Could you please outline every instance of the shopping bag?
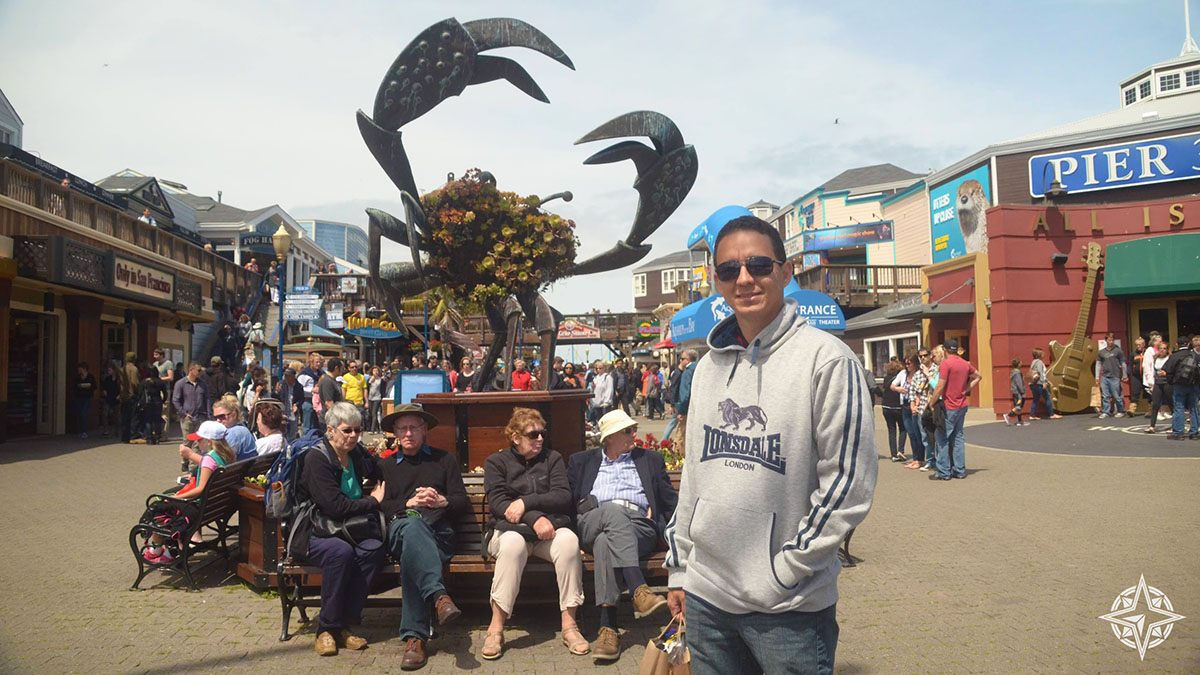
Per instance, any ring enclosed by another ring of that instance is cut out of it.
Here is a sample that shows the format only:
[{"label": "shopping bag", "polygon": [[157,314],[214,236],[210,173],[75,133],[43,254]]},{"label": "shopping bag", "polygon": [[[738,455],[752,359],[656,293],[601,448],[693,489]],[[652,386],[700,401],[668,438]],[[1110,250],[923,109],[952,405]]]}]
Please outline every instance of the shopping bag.
[{"label": "shopping bag", "polygon": [[649,640],[637,675],[690,675],[690,657],[686,649],[685,624],[682,617],[676,616],[668,623],[657,637]]}]

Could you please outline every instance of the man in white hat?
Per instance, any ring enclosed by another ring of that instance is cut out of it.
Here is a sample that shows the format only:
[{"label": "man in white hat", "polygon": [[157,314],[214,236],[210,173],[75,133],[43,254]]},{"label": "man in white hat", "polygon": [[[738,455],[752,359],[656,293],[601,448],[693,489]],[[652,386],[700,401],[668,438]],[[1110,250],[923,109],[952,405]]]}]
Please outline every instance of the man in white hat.
[{"label": "man in white hat", "polygon": [[595,558],[595,598],[600,610],[600,629],[590,651],[596,660],[612,661],[618,658],[620,650],[614,615],[622,581],[631,594],[636,618],[642,618],[665,606],[666,600],[649,589],[639,564],[639,558],[650,553],[658,542],[677,504],[678,496],[670,482],[662,455],[636,446],[637,423],[621,410],[612,410],[599,419],[602,448],[572,454],[569,461],[568,478],[577,506],[579,533],[582,548]]},{"label": "man in white hat", "polygon": [[254,357],[258,362],[262,363],[263,348],[266,343],[266,339],[263,329],[263,324],[260,322],[255,322],[246,337],[247,344],[252,346]]}]

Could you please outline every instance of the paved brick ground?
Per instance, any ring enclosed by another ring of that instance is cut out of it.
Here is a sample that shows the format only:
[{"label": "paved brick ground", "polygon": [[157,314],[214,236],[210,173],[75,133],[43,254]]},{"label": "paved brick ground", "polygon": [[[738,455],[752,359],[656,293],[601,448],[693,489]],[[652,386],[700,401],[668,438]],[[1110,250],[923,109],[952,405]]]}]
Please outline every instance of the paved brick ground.
[{"label": "paved brick ground", "polygon": [[[863,562],[841,576],[839,672],[1196,672],[1200,667],[1200,512],[1195,499],[1200,460],[1063,456],[968,448],[969,479],[942,483],[883,460],[874,510],[853,540],[852,550]],[[311,632],[280,644],[277,601],[257,596],[212,567],[202,577],[203,593],[187,593],[150,578],[147,592],[128,592],[136,570],[125,538],[148,493],[168,482],[179,463],[169,447],[125,446],[58,438],[11,442],[0,447],[0,507],[4,516],[0,550],[0,672],[298,672],[397,671],[400,652],[396,610],[368,610],[364,634],[374,642],[368,650],[322,660],[313,653]],[[597,670],[588,657],[570,657],[558,643],[553,609],[521,605],[508,636],[511,649],[498,663],[477,660],[486,620],[485,607],[468,607],[462,624],[442,638],[426,672],[561,672]],[[1121,645],[1098,616],[1107,612],[1117,593],[1136,583],[1140,575],[1171,597],[1176,611],[1188,617],[1141,663],[1135,651]],[[626,613],[623,658],[599,672],[635,673],[646,641],[660,620],[635,621]],[[587,635],[594,636],[595,615],[587,611],[581,619]]]}]

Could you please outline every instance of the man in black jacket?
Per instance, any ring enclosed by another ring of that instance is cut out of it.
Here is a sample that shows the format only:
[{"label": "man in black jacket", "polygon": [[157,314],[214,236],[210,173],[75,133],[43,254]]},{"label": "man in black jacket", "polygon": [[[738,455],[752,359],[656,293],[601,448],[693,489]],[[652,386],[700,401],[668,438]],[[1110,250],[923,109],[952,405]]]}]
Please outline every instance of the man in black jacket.
[{"label": "man in black jacket", "polygon": [[[1177,340],[1177,349],[1166,361],[1163,369],[1166,374],[1166,380],[1173,385],[1172,432],[1166,437],[1171,440],[1200,439],[1200,352],[1200,335],[1189,337],[1181,335]],[[1185,416],[1189,412],[1191,417],[1190,434],[1185,435]]]},{"label": "man in black jacket", "polygon": [[599,419],[602,448],[576,453],[569,459],[568,478],[577,505],[579,538],[583,549],[593,554],[595,561],[595,598],[600,610],[600,631],[591,651],[596,660],[616,660],[620,651],[614,618],[615,606],[620,594],[619,577],[631,594],[636,618],[642,618],[665,606],[666,600],[650,591],[639,564],[639,558],[650,553],[658,542],[676,507],[678,496],[670,482],[662,454],[635,446],[637,423],[621,410],[613,410]]},{"label": "man in black jacket", "polygon": [[226,370],[224,362],[220,356],[213,356],[210,361],[210,367],[206,369],[204,378],[208,394],[210,398],[209,406],[218,401],[226,394],[236,392],[237,384],[231,374]]},{"label": "man in black jacket", "polygon": [[386,543],[389,552],[400,565],[404,602],[402,607],[401,636],[406,644],[400,667],[406,671],[422,667],[426,661],[426,644],[431,634],[431,602],[441,626],[458,618],[461,613],[446,592],[442,577],[442,565],[452,556],[454,547],[453,523],[471,509],[456,458],[443,450],[430,447],[426,442],[427,431],[438,424],[438,419],[417,404],[403,404],[382,420],[383,429],[394,431],[401,451],[378,462],[387,489],[380,507],[388,524]]}]

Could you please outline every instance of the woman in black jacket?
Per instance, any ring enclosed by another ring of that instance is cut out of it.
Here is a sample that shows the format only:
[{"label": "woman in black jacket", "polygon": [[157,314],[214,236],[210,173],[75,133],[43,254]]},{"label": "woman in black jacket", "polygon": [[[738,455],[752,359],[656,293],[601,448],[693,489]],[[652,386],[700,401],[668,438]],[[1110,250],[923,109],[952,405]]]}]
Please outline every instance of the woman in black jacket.
[{"label": "woman in black jacket", "polygon": [[[386,489],[381,479],[369,495],[364,495],[362,485],[365,478],[380,479],[381,474],[377,465],[360,443],[363,421],[357,407],[350,403],[340,402],[331,405],[325,414],[327,428],[325,442],[310,449],[304,457],[301,481],[297,491],[299,504],[311,499],[320,512],[331,519],[342,520],[354,515],[377,511]],[[335,655],[340,647],[362,650],[367,644],[366,640],[350,633],[349,626],[360,622],[363,607],[374,577],[387,556],[381,540],[367,539],[355,545],[336,537],[309,536],[308,523],[297,522],[293,550],[302,553],[306,560],[322,568],[321,606],[318,621],[316,651],[321,655]]]},{"label": "woman in black jacket", "polygon": [[526,561],[531,553],[554,564],[558,584],[562,626],[562,642],[572,654],[583,655],[591,651],[575,621],[576,610],[583,603],[582,564],[579,541],[576,534],[569,528],[573,506],[565,463],[560,454],[543,446],[547,434],[544,418],[537,410],[519,407],[514,410],[506,429],[511,447],[489,456],[485,463],[484,485],[491,518],[484,539],[484,550],[496,560],[491,595],[492,618],[480,656],[489,660],[500,658],[504,645],[503,630],[505,622],[512,613]]}]

